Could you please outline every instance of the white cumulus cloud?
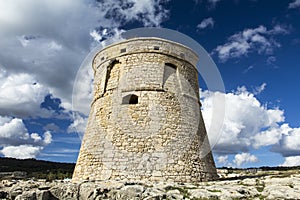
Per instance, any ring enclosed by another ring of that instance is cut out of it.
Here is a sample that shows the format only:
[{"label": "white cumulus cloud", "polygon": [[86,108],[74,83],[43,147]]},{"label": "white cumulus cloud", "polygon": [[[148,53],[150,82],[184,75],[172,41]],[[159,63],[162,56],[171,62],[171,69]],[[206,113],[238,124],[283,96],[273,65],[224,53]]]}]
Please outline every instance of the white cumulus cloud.
[{"label": "white cumulus cloud", "polygon": [[291,157],[286,157],[284,163],[283,162],[282,166],[300,166],[300,156],[289,156]]},{"label": "white cumulus cloud", "polygon": [[69,126],[67,131],[69,132],[67,133],[77,132],[75,133],[83,134],[85,131],[86,126],[88,118],[87,116],[83,116],[78,113],[74,113],[73,118],[74,116],[73,121]]},{"label": "white cumulus cloud", "polygon": [[36,78],[29,74],[25,73],[14,74],[8,75],[0,66],[0,115],[5,116],[7,115],[19,117],[25,117],[29,116],[33,117],[38,116],[48,116],[51,114],[48,110],[40,108],[40,104],[44,101],[44,98],[49,92],[48,88],[38,82]]},{"label": "white cumulus cloud", "polygon": [[246,164],[254,163],[259,162],[258,158],[256,156],[246,152],[242,152],[244,153],[235,154],[234,158],[233,159],[231,163],[229,160],[229,159],[228,155],[217,156],[216,159],[218,164],[223,166],[230,167],[240,167]]},{"label": "white cumulus cloud", "polygon": [[[0,82],[7,82],[10,80],[3,80],[13,76],[18,77],[27,74],[35,78],[37,83],[34,87],[42,86],[55,97],[61,99],[62,105],[68,110],[72,109],[72,92],[74,80],[77,71],[86,54],[95,46],[95,40],[101,40],[120,32],[119,27],[130,22],[137,22],[147,26],[158,26],[168,15],[168,11],[162,7],[163,0],[130,0],[126,1],[116,0],[107,1],[81,0],[76,1],[70,0],[45,0],[41,1],[29,0],[12,0],[10,1],[0,1],[0,7],[1,11],[0,16],[0,47],[6,51],[0,51],[0,66],[7,74]],[[13,108],[12,105],[8,105],[6,110],[0,107],[0,113],[7,113],[7,110]],[[25,93],[29,96],[36,96],[35,91],[29,90]],[[22,114],[26,114],[27,108],[25,105],[24,109],[18,109]],[[23,93],[19,94],[15,93],[17,99],[21,98]]]},{"label": "white cumulus cloud", "polygon": [[[282,110],[276,108],[274,109],[270,109],[260,103],[253,93],[249,92],[245,87],[239,87],[236,91],[224,94],[219,92],[210,92],[206,91],[202,92],[201,97],[203,98],[202,102],[203,114],[204,119],[208,132],[209,138],[212,144],[216,144],[214,147],[214,152],[221,154],[235,154],[241,152],[247,151],[255,145],[254,136],[258,134],[263,130],[278,126],[279,123],[284,121],[284,114]],[[224,99],[225,103],[225,110],[224,123],[221,132],[217,135],[210,133],[211,120],[212,112],[219,112],[213,109],[213,99]]]},{"label": "white cumulus cloud", "polygon": [[44,147],[52,142],[52,134],[48,131],[44,133],[43,138],[37,133],[33,133],[29,134],[27,129],[24,124],[22,120],[17,118],[3,117],[0,116],[0,146],[2,149],[0,152],[2,154],[6,157],[25,158],[32,158],[36,157]]},{"label": "white cumulus cloud", "polygon": [[300,156],[300,128],[291,128],[288,124],[284,124],[281,132],[282,135],[279,142],[275,145],[273,146],[271,150],[275,152],[279,153],[286,157],[295,156]]},{"label": "white cumulus cloud", "polygon": [[21,141],[25,141],[29,139],[30,139],[30,135],[28,133],[26,128],[21,119],[17,119],[17,118],[12,119],[7,117],[0,117],[0,143],[1,145],[10,144],[17,144]]},{"label": "white cumulus cloud", "polygon": [[[258,149],[262,147],[269,147],[272,152],[277,152],[279,157],[281,155],[286,158],[285,163],[286,164],[296,163],[300,154],[300,128],[298,127],[292,128],[289,124],[285,122],[284,111],[277,108],[269,108],[265,105],[261,104],[255,95],[260,93],[266,88],[266,82],[255,88],[253,92],[249,92],[244,86],[240,87],[235,91],[226,93],[203,91],[201,92],[202,110],[203,116],[208,133],[208,136],[211,144],[214,144],[213,151],[216,155],[216,159],[217,163],[227,166],[239,166],[251,162],[255,162],[259,159],[250,154],[251,150]],[[214,111],[217,115],[220,111],[213,108],[213,101],[218,102],[218,99],[222,99],[225,104],[225,110],[224,123],[220,133],[210,132],[211,128],[215,124],[211,120]],[[228,155],[235,155],[234,159],[230,162]]]},{"label": "white cumulus cloud", "polygon": [[275,49],[281,46],[274,38],[275,35],[286,34],[289,32],[283,26],[277,25],[272,28],[268,30],[266,27],[262,25],[258,27],[253,29],[246,29],[233,35],[228,38],[228,42],[222,45],[217,46],[212,52],[217,54],[220,60],[224,62],[231,58],[239,58],[248,54],[254,52],[261,54],[265,54],[269,55],[272,54]]},{"label": "white cumulus cloud", "polygon": [[40,152],[42,149],[43,148],[39,146],[27,145],[20,145],[18,146],[7,146],[3,148],[0,152],[1,153],[6,157],[11,157],[21,159],[31,158],[35,158]]},{"label": "white cumulus cloud", "polygon": [[254,141],[253,144],[254,148],[258,149],[259,148],[263,146],[266,146],[279,144],[280,140],[282,139],[283,135],[288,133],[289,129],[290,130],[292,129],[286,124],[284,124],[280,126],[276,126],[272,127],[265,131],[262,131],[253,136]]},{"label": "white cumulus cloud", "polygon": [[244,164],[249,163],[253,163],[258,162],[258,158],[254,155],[252,155],[249,153],[243,153],[239,154],[236,154],[234,158],[233,163],[238,167],[239,167]]},{"label": "white cumulus cloud", "polygon": [[218,156],[216,157],[218,165],[219,164],[223,164],[224,166],[228,166],[229,165],[228,156],[229,155],[224,155],[222,156]]}]

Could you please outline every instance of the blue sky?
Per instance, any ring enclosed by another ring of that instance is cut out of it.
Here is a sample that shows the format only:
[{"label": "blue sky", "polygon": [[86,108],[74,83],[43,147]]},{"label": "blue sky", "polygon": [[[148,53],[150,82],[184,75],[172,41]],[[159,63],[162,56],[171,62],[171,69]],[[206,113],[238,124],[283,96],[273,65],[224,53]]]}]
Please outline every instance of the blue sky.
[{"label": "blue sky", "polygon": [[[121,32],[140,27],[161,27],[176,30],[189,36],[203,46],[213,59],[222,77],[225,87],[225,93],[214,91],[208,91],[204,81],[200,79],[202,104],[202,110],[208,131],[213,124],[210,120],[213,99],[225,99],[226,112],[224,118],[224,124],[219,138],[213,134],[209,135],[213,148],[214,156],[217,166],[229,166],[246,167],[255,166],[300,165],[300,109],[299,105],[300,97],[298,90],[300,69],[299,64],[300,40],[300,0],[275,1],[259,0],[139,0],[118,1],[114,0],[12,0],[0,2],[0,82],[0,154],[7,157],[30,158],[64,162],[76,162],[82,134],[88,114],[89,102],[92,95],[91,79],[92,75],[91,71],[80,71],[85,77],[76,83],[76,75],[84,59],[94,47],[104,44],[107,38],[118,38]],[[74,97],[81,100],[75,105],[71,102]],[[73,86],[80,92],[74,93]]]}]

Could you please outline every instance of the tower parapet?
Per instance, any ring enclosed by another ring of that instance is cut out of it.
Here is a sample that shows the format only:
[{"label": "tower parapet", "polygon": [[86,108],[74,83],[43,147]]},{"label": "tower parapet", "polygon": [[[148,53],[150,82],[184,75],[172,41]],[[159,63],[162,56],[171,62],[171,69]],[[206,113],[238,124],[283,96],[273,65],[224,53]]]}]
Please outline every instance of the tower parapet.
[{"label": "tower parapet", "polygon": [[107,60],[116,58],[122,55],[134,54],[141,53],[159,53],[175,57],[175,58],[184,60],[188,62],[194,66],[196,66],[198,59],[198,55],[193,51],[189,48],[181,44],[174,42],[170,46],[170,41],[164,39],[158,38],[144,37],[146,38],[135,38],[110,45],[103,50],[97,53],[95,57],[93,62],[93,66],[94,70]]}]

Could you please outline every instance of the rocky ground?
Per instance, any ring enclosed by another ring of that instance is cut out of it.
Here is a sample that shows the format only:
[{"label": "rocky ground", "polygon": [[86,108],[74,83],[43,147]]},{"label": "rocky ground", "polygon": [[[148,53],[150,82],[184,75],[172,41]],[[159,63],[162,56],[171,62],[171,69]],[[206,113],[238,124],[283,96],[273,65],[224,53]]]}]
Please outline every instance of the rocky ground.
[{"label": "rocky ground", "polygon": [[252,176],[243,176],[232,178],[234,180],[222,180],[210,182],[204,182],[195,184],[163,183],[135,182],[126,181],[104,182],[86,182],[78,184],[74,184],[69,182],[58,181],[46,182],[42,180],[38,181],[28,180],[16,181],[2,180],[0,184],[0,199],[30,200],[81,199],[79,200],[106,199],[151,199],[155,200],[164,199],[192,199],[197,200],[202,199],[300,199],[300,171],[281,173],[270,175],[263,174]]}]

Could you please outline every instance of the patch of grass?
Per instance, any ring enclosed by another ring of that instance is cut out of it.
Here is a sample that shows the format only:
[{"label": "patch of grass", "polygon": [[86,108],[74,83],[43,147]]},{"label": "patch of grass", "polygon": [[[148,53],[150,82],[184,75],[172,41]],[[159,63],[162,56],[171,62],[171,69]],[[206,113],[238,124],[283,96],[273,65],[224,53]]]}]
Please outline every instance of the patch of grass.
[{"label": "patch of grass", "polygon": [[273,177],[271,178],[287,178],[296,173],[293,171],[288,171],[286,172],[280,172],[279,174],[271,176]]},{"label": "patch of grass", "polygon": [[261,195],[255,196],[260,199],[258,200],[263,200],[268,196]]},{"label": "patch of grass", "polygon": [[187,189],[179,187],[173,186],[168,186],[164,189],[167,191],[174,190],[178,190],[179,191],[182,196],[183,194],[183,198],[189,198],[190,194],[189,194]]},{"label": "patch of grass", "polygon": [[273,175],[272,178],[286,178],[290,177],[291,174],[280,174],[276,175]]},{"label": "patch of grass", "polygon": [[264,190],[264,186],[257,186],[256,188],[258,192],[262,192]]},{"label": "patch of grass", "polygon": [[255,179],[256,185],[260,185],[260,180],[259,179]]},{"label": "patch of grass", "polygon": [[184,187],[184,189],[198,189],[200,187]]},{"label": "patch of grass", "polygon": [[268,197],[263,195],[260,194],[256,195],[250,198],[252,199],[255,200],[253,199],[265,200],[266,197]]},{"label": "patch of grass", "polygon": [[262,192],[264,190],[265,186],[265,184],[260,182],[260,180],[258,179],[254,180],[256,181],[256,188],[258,192]]}]

